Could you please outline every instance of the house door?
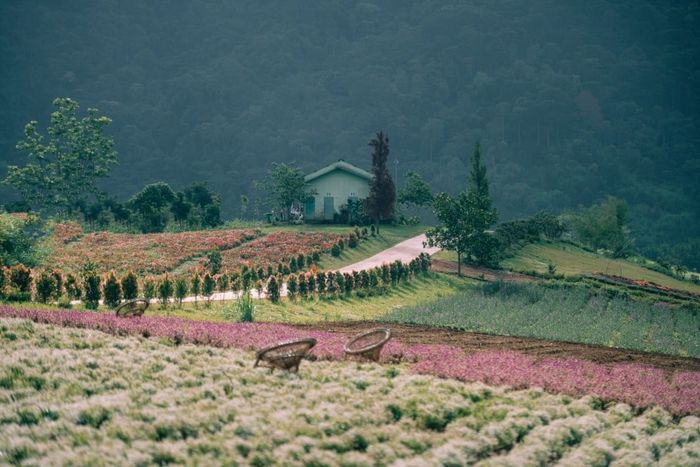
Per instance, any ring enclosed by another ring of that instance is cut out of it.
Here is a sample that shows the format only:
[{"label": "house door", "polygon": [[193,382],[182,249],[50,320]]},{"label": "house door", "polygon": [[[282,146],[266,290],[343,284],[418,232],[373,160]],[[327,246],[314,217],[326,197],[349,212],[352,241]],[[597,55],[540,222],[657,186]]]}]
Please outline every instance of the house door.
[{"label": "house door", "polygon": [[315,216],[315,197],[311,197],[306,200],[305,205],[305,218],[308,219],[313,219]]},{"label": "house door", "polygon": [[331,196],[328,196],[324,197],[324,219],[327,220],[333,220],[334,215],[335,211],[334,206],[334,198]]}]

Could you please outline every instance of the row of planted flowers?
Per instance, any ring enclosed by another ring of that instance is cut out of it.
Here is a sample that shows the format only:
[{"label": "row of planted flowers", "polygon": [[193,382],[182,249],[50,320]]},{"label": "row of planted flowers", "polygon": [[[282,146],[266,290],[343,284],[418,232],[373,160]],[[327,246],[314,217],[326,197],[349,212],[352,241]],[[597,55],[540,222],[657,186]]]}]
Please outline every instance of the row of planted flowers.
[{"label": "row of planted flowers", "polygon": [[[675,414],[700,414],[700,372],[678,371],[671,373],[650,366],[621,363],[606,365],[573,358],[539,358],[512,351],[487,351],[468,354],[458,347],[446,345],[408,345],[392,340],[385,348],[383,359],[390,362],[406,361],[415,372],[469,381],[481,381],[489,384],[506,385],[517,388],[540,387],[548,391],[576,396],[588,394],[607,400],[622,401],[640,408],[658,405]],[[276,341],[307,336],[315,337],[319,344],[312,350],[315,357],[323,359],[342,359],[346,337],[340,334],[314,330],[301,330],[291,326],[271,323],[219,323],[164,317],[119,318],[111,314],[82,312],[66,310],[56,311],[35,310],[0,307],[0,316],[25,319],[63,326],[93,329],[117,335],[136,335],[168,338],[177,343],[203,344],[252,350],[260,348]]]},{"label": "row of planted flowers", "polygon": [[[140,296],[150,301],[156,297],[164,307],[174,299],[181,305],[184,298],[190,295],[210,299],[215,292],[244,291],[256,289],[260,298],[264,292],[272,302],[277,303],[284,291],[291,300],[319,297],[328,299],[351,296],[354,292],[360,297],[386,293],[389,288],[409,280],[419,273],[427,273],[431,262],[428,254],[422,253],[408,263],[397,261],[367,270],[348,273],[318,271],[310,256],[310,270],[296,274],[297,268],[280,268],[276,274],[269,268],[265,272],[261,267],[258,271],[245,266],[238,272],[213,274],[207,271],[195,271],[191,276],[181,276],[174,279],[167,274],[160,277],[148,277],[141,280],[131,271],[120,279],[112,272],[101,276],[93,269],[86,268],[80,277],[69,274],[65,277],[58,271],[45,270],[34,272],[21,265],[16,265],[8,269],[0,268],[0,298],[6,298],[12,301],[29,301],[33,295],[36,301],[44,303],[52,301],[69,308],[72,300],[83,300],[87,308],[97,309],[101,299],[109,307],[115,307],[123,300],[130,300]],[[303,254],[298,257],[299,263],[304,264]]]}]

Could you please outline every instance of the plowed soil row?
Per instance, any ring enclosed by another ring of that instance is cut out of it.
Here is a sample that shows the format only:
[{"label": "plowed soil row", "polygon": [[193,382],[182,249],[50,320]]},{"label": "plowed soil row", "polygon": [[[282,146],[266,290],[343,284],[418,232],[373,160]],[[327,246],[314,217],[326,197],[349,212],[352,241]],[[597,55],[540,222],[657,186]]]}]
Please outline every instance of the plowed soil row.
[{"label": "plowed soil row", "polygon": [[457,346],[468,352],[488,350],[513,350],[541,358],[554,357],[572,357],[607,364],[621,362],[636,363],[654,366],[669,371],[700,371],[700,359],[592,345],[530,338],[494,335],[418,325],[408,325],[391,323],[363,322],[335,322],[331,323],[319,323],[311,325],[300,325],[296,327],[339,333],[350,336],[378,326],[385,326],[391,328],[394,339],[407,344],[441,344]]}]

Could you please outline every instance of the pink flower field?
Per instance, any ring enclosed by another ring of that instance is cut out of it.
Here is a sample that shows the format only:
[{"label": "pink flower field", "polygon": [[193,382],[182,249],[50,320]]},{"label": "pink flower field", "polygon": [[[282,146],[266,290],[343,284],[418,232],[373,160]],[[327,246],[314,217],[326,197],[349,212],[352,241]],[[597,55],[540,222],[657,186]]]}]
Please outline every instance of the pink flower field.
[{"label": "pink flower field", "polygon": [[[414,372],[467,381],[479,381],[494,385],[507,385],[515,388],[540,387],[550,392],[574,396],[593,395],[603,399],[623,402],[642,408],[658,405],[675,414],[700,414],[700,372],[667,372],[650,366],[622,363],[607,365],[571,358],[555,358],[539,359],[513,351],[487,351],[468,354],[458,347],[446,345],[406,345],[394,340],[389,343],[383,352],[385,361],[407,361]],[[93,329],[116,335],[137,335],[169,338],[178,342],[255,350],[276,341],[307,336],[314,337],[319,341],[312,354],[321,359],[342,359],[345,335],[313,330],[305,331],[286,325],[270,323],[219,323],[163,317],[118,318],[111,314],[64,310],[58,311],[20,309],[5,306],[0,308],[0,317],[24,319],[61,326]]]}]

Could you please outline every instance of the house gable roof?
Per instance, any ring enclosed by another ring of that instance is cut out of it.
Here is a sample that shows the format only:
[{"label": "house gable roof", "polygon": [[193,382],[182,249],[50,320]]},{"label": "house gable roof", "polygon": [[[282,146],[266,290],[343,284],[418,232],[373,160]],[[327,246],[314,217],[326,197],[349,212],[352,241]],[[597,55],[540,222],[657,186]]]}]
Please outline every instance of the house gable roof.
[{"label": "house gable roof", "polygon": [[369,181],[373,178],[372,174],[343,160],[339,160],[331,164],[307,175],[304,177],[305,182],[309,182],[335,170],[341,170],[365,179]]}]

